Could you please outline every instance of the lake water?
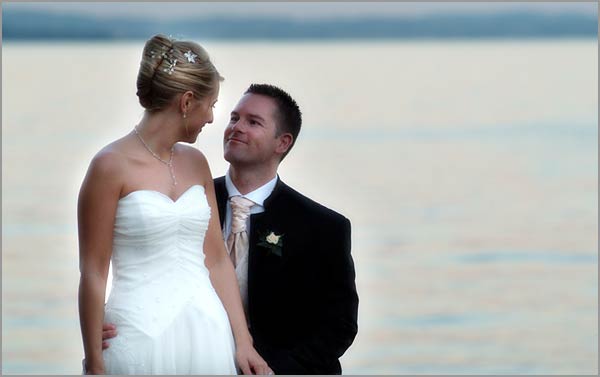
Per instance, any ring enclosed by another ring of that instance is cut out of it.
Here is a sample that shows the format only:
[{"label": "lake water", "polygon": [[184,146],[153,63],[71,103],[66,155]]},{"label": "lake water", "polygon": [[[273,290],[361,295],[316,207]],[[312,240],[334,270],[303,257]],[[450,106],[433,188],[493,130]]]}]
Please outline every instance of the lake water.
[{"label": "lake water", "polygon": [[[303,109],[304,123],[298,143],[279,169],[283,181],[352,219],[353,247],[360,301],[358,338],[342,359],[345,374],[596,374],[598,370],[598,60],[597,39],[559,40],[436,41],[248,43],[209,42],[205,45],[224,78],[214,123],[205,128],[196,145],[208,158],[215,176],[225,173],[220,139],[230,111],[249,82],[270,82],[289,90]],[[2,373],[79,374],[82,351],[77,310],[78,261],[76,211],[77,192],[92,155],[107,143],[129,132],[143,114],[135,96],[135,80],[143,43],[3,43],[2,56]]]}]

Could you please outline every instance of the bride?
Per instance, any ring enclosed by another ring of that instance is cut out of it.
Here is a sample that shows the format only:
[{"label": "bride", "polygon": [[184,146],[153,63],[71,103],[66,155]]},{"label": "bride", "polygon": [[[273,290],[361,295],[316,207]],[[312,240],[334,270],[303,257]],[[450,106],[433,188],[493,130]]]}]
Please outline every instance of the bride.
[{"label": "bride", "polygon": [[[106,146],[93,158],[81,187],[78,204],[79,250],[80,263],[79,310],[85,358],[85,371],[90,374],[236,374],[236,365],[243,373],[270,374],[271,370],[254,349],[244,315],[236,276],[221,235],[212,177],[206,158],[196,149],[177,142],[193,143],[204,126],[213,122],[212,109],[217,100],[221,77],[202,48],[193,42],[177,41],[158,35],[146,41],[137,80],[137,94],[145,112],[141,121],[130,133]],[[102,352],[102,325],[104,321],[116,324],[119,332],[106,351]],[[112,259],[114,280],[110,297],[104,306],[108,267]]]}]

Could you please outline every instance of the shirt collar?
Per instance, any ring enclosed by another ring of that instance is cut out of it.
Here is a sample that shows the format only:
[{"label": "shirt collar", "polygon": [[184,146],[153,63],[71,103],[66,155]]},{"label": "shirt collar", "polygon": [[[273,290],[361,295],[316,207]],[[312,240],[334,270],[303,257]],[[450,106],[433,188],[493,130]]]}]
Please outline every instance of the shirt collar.
[{"label": "shirt collar", "polygon": [[264,201],[270,196],[274,189],[276,185],[277,181],[277,176],[262,186],[251,192],[247,194],[243,195],[238,190],[233,183],[230,177],[229,170],[228,170],[225,176],[225,182],[226,188],[228,192],[228,198],[238,195],[246,198],[263,207],[264,207]]}]

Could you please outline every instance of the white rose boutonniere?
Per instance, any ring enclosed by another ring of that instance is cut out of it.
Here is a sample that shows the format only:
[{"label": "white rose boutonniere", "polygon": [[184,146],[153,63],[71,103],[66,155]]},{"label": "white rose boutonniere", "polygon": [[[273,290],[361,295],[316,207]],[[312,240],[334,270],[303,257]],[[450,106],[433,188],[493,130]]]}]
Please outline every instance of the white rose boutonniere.
[{"label": "white rose boutonniere", "polygon": [[266,240],[268,243],[276,245],[278,243],[281,236],[275,235],[275,233],[271,232],[266,238]]},{"label": "white rose boutonniere", "polygon": [[281,257],[282,255],[283,238],[283,234],[279,234],[279,235],[272,231],[270,231],[263,235],[259,238],[260,242],[257,244],[268,249],[270,253]]}]

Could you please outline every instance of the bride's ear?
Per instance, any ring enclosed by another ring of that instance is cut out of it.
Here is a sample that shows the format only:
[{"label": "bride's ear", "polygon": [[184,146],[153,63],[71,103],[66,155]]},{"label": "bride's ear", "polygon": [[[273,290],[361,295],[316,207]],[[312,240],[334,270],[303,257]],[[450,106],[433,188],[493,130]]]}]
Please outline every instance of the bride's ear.
[{"label": "bride's ear", "polygon": [[195,97],[193,92],[188,90],[181,95],[179,101],[179,108],[182,113],[186,113],[190,111],[191,111]]},{"label": "bride's ear", "polygon": [[293,142],[293,136],[289,133],[284,133],[278,137],[279,141],[276,150],[277,153],[283,154],[288,151],[288,150],[291,146]]}]

